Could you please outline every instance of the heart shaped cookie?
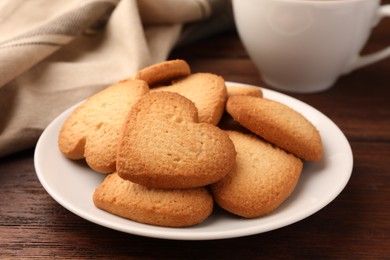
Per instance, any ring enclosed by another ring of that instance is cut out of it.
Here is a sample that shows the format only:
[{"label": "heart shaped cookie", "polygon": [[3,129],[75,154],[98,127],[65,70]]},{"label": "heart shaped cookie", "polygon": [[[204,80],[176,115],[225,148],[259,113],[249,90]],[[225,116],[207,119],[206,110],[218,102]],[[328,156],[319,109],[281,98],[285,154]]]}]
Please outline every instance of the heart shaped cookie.
[{"label": "heart shaped cookie", "polygon": [[237,215],[247,218],[253,218],[263,216],[269,214],[281,205],[293,192],[302,172],[303,163],[299,158],[259,138],[252,134],[245,134],[235,131],[227,131],[235,146],[237,152],[235,169],[226,176],[226,177],[210,186],[214,198],[218,205],[222,208]]},{"label": "heart shaped cookie", "polygon": [[118,146],[117,171],[121,178],[149,187],[166,189],[175,188],[191,188],[204,186],[218,181],[233,169],[236,152],[233,143],[225,132],[213,125],[206,123],[198,123],[197,109],[191,101],[177,93],[167,92],[150,92],[139,99],[126,118]]},{"label": "heart shaped cookie", "polygon": [[199,118],[199,122],[203,122],[217,125],[223,115],[227,98],[227,91],[224,80],[222,77],[209,73],[195,73],[186,77],[173,81],[172,85],[152,89],[152,91],[169,91],[178,93],[194,102],[198,110]]},{"label": "heart shaped cookie", "polygon": [[103,173],[110,173],[114,171],[116,166],[116,153],[119,133],[125,118],[132,106],[140,96],[149,91],[147,83],[140,80],[124,80],[105,89],[91,97],[72,112],[63,125],[59,135],[58,142],[60,150],[66,157],[76,160],[85,158],[89,166],[96,171]]}]

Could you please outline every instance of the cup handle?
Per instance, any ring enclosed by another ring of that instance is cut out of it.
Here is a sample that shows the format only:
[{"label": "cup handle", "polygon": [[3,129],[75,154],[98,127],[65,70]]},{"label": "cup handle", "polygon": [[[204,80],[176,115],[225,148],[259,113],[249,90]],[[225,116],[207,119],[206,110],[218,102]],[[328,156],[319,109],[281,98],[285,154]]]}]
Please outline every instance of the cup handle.
[{"label": "cup handle", "polygon": [[[346,70],[344,73],[345,74],[357,69],[371,64],[377,62],[390,56],[390,46],[379,51],[369,54],[362,56],[357,56],[355,60],[352,63]],[[390,17],[390,5],[382,5],[378,10],[378,15],[373,25],[374,26],[379,23],[382,19],[386,17]]]}]

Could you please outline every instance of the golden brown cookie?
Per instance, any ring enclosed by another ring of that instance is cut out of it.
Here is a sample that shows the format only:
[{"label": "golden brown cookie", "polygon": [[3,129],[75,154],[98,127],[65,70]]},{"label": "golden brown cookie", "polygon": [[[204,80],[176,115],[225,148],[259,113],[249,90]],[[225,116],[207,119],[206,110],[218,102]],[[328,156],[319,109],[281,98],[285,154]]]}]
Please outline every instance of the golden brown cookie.
[{"label": "golden brown cookie", "polygon": [[168,92],[151,92],[142,97],[133,107],[126,120],[121,135],[118,149],[117,168],[118,174],[123,178],[148,187],[168,189],[174,188],[191,188],[203,186],[217,181],[225,176],[234,166],[235,151],[233,144],[226,133],[217,127],[207,123],[198,123],[196,106],[190,100],[176,93]]},{"label": "golden brown cookie", "polygon": [[206,188],[171,190],[152,189],[124,180],[119,177],[116,172],[107,176],[101,185],[95,191],[93,197],[93,201],[96,207],[116,215],[142,223],[167,227],[183,227],[192,226],[203,221],[212,213],[213,207],[213,201],[212,197]]},{"label": "golden brown cookie", "polygon": [[303,159],[310,161],[318,161],[322,158],[323,146],[319,132],[311,122],[306,119],[303,115],[289,107],[279,102],[268,99],[248,96],[233,96],[228,99],[226,107],[227,112],[237,121],[242,125],[254,133],[262,137],[268,141]]},{"label": "golden brown cookie", "polygon": [[261,98],[262,96],[263,98],[263,93],[261,88],[256,86],[246,85],[227,85],[227,89],[228,97],[238,95],[252,96]]},{"label": "golden brown cookie", "polygon": [[220,181],[211,185],[211,189],[214,199],[220,207],[237,215],[247,218],[253,218],[263,216],[273,211],[283,203],[288,198],[295,188],[301,173],[303,164],[301,160],[293,155],[286,152],[253,135],[249,135],[234,131],[227,131],[236,148],[237,154],[235,167],[233,171]]},{"label": "golden brown cookie", "polygon": [[195,73],[186,77],[173,81],[172,85],[153,89],[153,91],[167,91],[179,93],[194,102],[198,110],[199,118],[199,122],[203,122],[217,125],[223,114],[227,98],[227,92],[224,79],[217,75],[209,73]]},{"label": "golden brown cookie", "polygon": [[61,129],[58,139],[58,144],[61,151],[66,157],[76,160],[85,158],[89,166],[96,171],[103,173],[109,173],[115,171],[116,161],[116,153],[119,133],[125,118],[132,106],[139,97],[149,91],[146,82],[139,80],[125,80],[112,85],[91,97],[74,110],[64,123]]},{"label": "golden brown cookie", "polygon": [[173,79],[186,76],[190,74],[191,70],[187,62],[183,60],[178,59],[176,60],[170,60],[152,65],[144,68],[139,71],[135,74],[134,79],[145,80],[151,87],[158,84],[163,83],[169,82]]}]

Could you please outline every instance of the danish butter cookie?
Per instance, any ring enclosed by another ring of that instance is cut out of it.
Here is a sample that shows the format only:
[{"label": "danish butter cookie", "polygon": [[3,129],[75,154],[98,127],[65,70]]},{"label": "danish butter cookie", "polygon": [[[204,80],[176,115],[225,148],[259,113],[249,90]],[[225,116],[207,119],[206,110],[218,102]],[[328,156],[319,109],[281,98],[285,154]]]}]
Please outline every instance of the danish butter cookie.
[{"label": "danish butter cookie", "polygon": [[253,86],[249,85],[226,85],[227,89],[228,97],[238,95],[252,96],[261,98],[262,96],[263,98],[263,93],[260,87]]},{"label": "danish butter cookie", "polygon": [[227,98],[227,92],[224,79],[217,75],[209,73],[195,73],[186,77],[173,81],[173,85],[153,89],[152,91],[167,91],[179,93],[194,102],[198,110],[199,122],[203,122],[217,125],[222,116],[223,115]]},{"label": "danish butter cookie", "polygon": [[175,188],[191,188],[204,186],[217,181],[222,178],[233,169],[234,164],[235,152],[233,144],[225,132],[213,125],[206,123],[198,123],[197,110],[193,102],[174,92],[151,92],[141,97],[133,107],[126,120],[119,141],[117,163],[117,172],[122,178],[148,187],[168,189]]},{"label": "danish butter cookie", "polygon": [[142,223],[160,226],[171,227],[185,227],[194,225],[199,223],[206,219],[212,213],[213,207],[213,200],[211,195],[206,188],[202,188],[175,190],[170,190],[152,189],[124,180],[119,177],[116,172],[107,176],[101,185],[95,191],[93,197],[93,201],[96,207],[116,215],[135,221]]},{"label": "danish butter cookie", "polygon": [[169,82],[173,79],[186,76],[190,74],[191,70],[187,62],[183,60],[178,59],[176,60],[170,60],[152,65],[144,68],[140,70],[135,74],[134,78],[146,81],[150,85],[148,86],[153,86],[159,84]]},{"label": "danish butter cookie", "polygon": [[323,153],[323,146],[319,132],[311,122],[306,119],[303,115],[289,107],[279,102],[263,98],[259,98],[248,96],[233,96],[228,99],[226,107],[227,112],[237,121],[242,125],[254,133],[262,137],[268,141],[289,152],[294,154],[299,157],[309,161],[319,161]]},{"label": "danish butter cookie", "polygon": [[247,218],[261,217],[273,211],[283,203],[288,198],[295,188],[302,171],[303,164],[301,160],[293,155],[259,138],[252,134],[249,135],[234,131],[227,131],[235,146],[237,152],[235,168],[224,178],[218,182],[211,185],[211,189],[214,199],[220,207],[234,214]]},{"label": "danish butter cookie", "polygon": [[[239,95],[252,96],[256,97],[261,98],[263,97],[263,93],[261,88],[259,87],[248,85],[226,85],[227,89],[228,97]],[[242,126],[236,121],[225,111],[218,125],[221,129],[228,130],[233,130],[242,132],[246,133],[250,133],[250,131]]]},{"label": "danish butter cookie", "polygon": [[119,133],[125,118],[132,106],[139,97],[149,91],[148,85],[144,81],[138,80],[125,80],[108,87],[91,97],[74,110],[64,123],[60,131],[58,139],[58,144],[61,152],[67,157],[75,160],[85,158],[89,166],[96,171],[103,173],[109,173],[115,171],[117,146]]}]

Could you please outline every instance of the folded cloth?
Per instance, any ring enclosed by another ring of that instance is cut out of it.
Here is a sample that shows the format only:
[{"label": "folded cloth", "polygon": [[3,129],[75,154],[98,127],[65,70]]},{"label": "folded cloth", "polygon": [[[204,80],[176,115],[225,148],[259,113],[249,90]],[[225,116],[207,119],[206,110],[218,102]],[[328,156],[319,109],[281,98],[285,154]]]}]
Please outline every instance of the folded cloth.
[{"label": "folded cloth", "polygon": [[230,1],[220,0],[92,0],[85,1],[73,0],[62,1],[40,0],[3,0],[0,4],[0,157],[33,147],[45,127],[64,110],[116,81],[129,76],[142,67],[165,60],[173,48],[179,44],[184,44],[234,26]]}]

